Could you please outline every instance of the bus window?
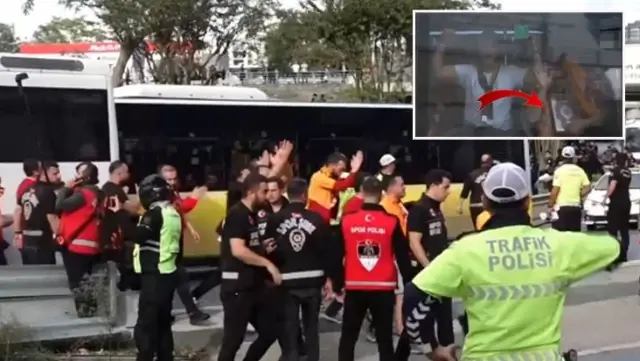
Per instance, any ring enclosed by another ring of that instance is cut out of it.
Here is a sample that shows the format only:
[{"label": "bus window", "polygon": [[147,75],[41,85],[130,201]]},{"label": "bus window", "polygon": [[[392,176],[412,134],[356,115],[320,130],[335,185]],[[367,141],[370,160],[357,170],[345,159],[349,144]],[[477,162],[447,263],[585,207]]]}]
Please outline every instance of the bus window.
[{"label": "bus window", "polygon": [[[204,185],[212,173],[217,181],[213,189],[224,190],[236,168],[249,160],[248,148],[257,141],[265,138],[273,142],[283,139],[292,140],[296,147],[294,157],[300,166],[295,175],[308,178],[321,167],[329,154],[338,151],[350,156],[359,149],[365,153],[364,171],[374,173],[379,170],[378,160],[384,153],[392,153],[398,160],[398,173],[404,175],[406,184],[422,184],[426,173],[432,168],[442,168],[451,172],[455,181],[462,181],[471,170],[479,164],[481,153],[491,153],[498,160],[510,160],[524,166],[522,141],[497,142],[485,141],[412,141],[411,136],[411,108],[355,107],[293,107],[274,104],[269,106],[201,105],[117,104],[119,129],[122,133],[121,146],[122,158],[134,164],[133,171],[139,177],[154,171],[160,162],[170,162],[178,167],[185,183],[189,181]],[[186,190],[194,184],[184,184]]]},{"label": "bus window", "polygon": [[24,88],[30,106],[31,116],[27,115],[24,100],[16,87],[0,87],[0,162],[21,162],[26,158],[34,157],[51,159],[61,162],[90,161],[109,161],[109,136],[107,94],[105,90],[44,88]]}]

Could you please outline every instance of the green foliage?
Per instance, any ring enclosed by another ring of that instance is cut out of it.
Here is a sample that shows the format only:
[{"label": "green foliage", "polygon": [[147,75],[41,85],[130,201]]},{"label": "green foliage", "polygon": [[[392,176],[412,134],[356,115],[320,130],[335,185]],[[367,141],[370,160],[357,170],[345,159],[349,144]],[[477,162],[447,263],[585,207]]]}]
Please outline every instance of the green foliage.
[{"label": "green foliage", "polygon": [[411,93],[406,91],[382,91],[369,84],[365,84],[360,89],[356,88],[352,88],[346,89],[332,95],[331,101],[338,102],[351,102],[374,103],[406,103],[406,99],[411,96]]},{"label": "green foliage", "polygon": [[32,36],[35,41],[43,43],[68,43],[88,41],[103,41],[108,39],[108,31],[102,27],[102,25],[96,22],[88,20],[83,17],[65,18],[55,17],[46,24],[40,24]]},{"label": "green foliage", "polygon": [[[227,52],[231,43],[238,40],[241,34],[248,34],[247,44],[264,28],[265,20],[272,15],[277,0],[94,0],[59,0],[60,3],[73,10],[91,10],[113,37],[121,44],[120,57],[114,68],[114,83],[118,84],[125,70],[125,65],[134,52],[139,51],[146,56],[158,82],[172,82],[179,78],[176,73],[181,73],[187,81],[207,62]],[[25,0],[23,7],[26,13],[37,6],[37,0]],[[208,55],[198,61],[195,57],[196,52],[204,50]],[[152,54],[160,54],[161,62],[151,61]],[[145,40],[155,44],[152,49],[147,48]]]},{"label": "green foliage", "polygon": [[8,24],[0,23],[0,52],[12,52],[10,53],[17,52],[19,49],[18,42],[13,25]]},{"label": "green foliage", "polygon": [[306,62],[310,68],[329,66],[337,69],[343,65],[354,75],[355,87],[358,94],[354,97],[360,100],[383,101],[388,97],[395,99],[397,95],[383,95],[385,90],[402,88],[405,69],[411,66],[413,19],[413,10],[428,9],[449,9],[454,10],[484,8],[496,9],[500,7],[487,0],[392,0],[307,0],[302,3],[303,10],[282,14],[280,22],[266,34],[266,50],[270,66],[286,71],[293,62]]},{"label": "green foliage", "polygon": [[0,360],[7,361],[52,361],[57,359],[54,354],[39,345],[40,344],[24,341],[30,339],[31,331],[28,327],[20,323],[14,317],[7,322],[0,324]]},{"label": "green foliage", "polygon": [[316,19],[318,14],[300,11],[288,11],[279,13],[279,21],[270,28],[263,39],[265,43],[265,53],[269,67],[273,70],[287,72],[291,71],[291,65],[295,63],[301,64],[306,63],[311,69],[336,68],[340,68],[342,64],[341,54],[335,49],[320,38]]}]

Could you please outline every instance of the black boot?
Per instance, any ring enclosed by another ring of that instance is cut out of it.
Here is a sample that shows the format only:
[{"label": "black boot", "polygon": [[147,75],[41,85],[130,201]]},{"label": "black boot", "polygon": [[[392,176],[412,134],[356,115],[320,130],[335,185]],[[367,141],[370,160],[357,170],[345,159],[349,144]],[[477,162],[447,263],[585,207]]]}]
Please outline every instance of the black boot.
[{"label": "black boot", "polygon": [[190,322],[192,325],[199,326],[203,325],[207,322],[206,321],[210,319],[211,315],[202,311],[198,309],[197,310],[190,314],[189,315]]}]

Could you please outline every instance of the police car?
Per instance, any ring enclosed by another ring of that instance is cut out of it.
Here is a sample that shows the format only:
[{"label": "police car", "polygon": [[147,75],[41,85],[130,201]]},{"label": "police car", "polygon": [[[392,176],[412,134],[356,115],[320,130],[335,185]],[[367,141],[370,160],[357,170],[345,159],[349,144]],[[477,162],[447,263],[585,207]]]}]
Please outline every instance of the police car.
[{"label": "police car", "polygon": [[[584,223],[590,231],[599,226],[603,226],[607,225],[606,212],[608,209],[608,200],[603,204],[603,200],[606,196],[608,189],[610,172],[606,172],[595,184],[589,194],[588,194],[584,203]],[[631,201],[630,222],[637,224],[640,211],[640,169],[633,168],[632,170],[632,180],[630,186],[630,199]]]}]

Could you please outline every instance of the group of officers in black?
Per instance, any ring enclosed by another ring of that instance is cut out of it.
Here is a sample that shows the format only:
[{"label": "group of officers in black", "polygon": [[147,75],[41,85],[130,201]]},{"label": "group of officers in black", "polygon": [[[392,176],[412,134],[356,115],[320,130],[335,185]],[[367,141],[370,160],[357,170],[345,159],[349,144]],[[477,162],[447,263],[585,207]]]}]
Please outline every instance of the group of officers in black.
[{"label": "group of officers in black", "polygon": [[[249,347],[243,360],[256,361],[261,359],[274,342],[280,343],[283,360],[296,361],[304,354],[309,361],[319,360],[319,314],[322,301],[338,294],[344,294],[344,311],[338,361],[353,361],[356,344],[362,324],[369,312],[376,337],[380,360],[408,360],[410,353],[410,339],[402,336],[395,350],[393,346],[393,320],[396,288],[412,277],[448,247],[449,241],[440,205],[448,195],[451,176],[443,170],[431,170],[427,176],[427,188],[421,199],[414,203],[405,220],[408,233],[417,243],[410,244],[400,218],[387,212],[380,204],[384,191],[382,182],[374,177],[366,177],[358,186],[364,204],[360,210],[343,215],[337,232],[332,232],[330,226],[319,214],[306,209],[308,188],[307,180],[296,178],[289,181],[286,190],[289,203],[276,212],[266,202],[267,179],[256,172],[249,173],[241,183],[242,199],[230,208],[221,231],[221,299],[224,310],[224,333],[218,361],[233,361],[242,344],[249,323],[255,328],[258,336]],[[433,346],[453,344],[451,300],[436,311],[437,333],[424,332],[434,338],[422,341]]]}]

